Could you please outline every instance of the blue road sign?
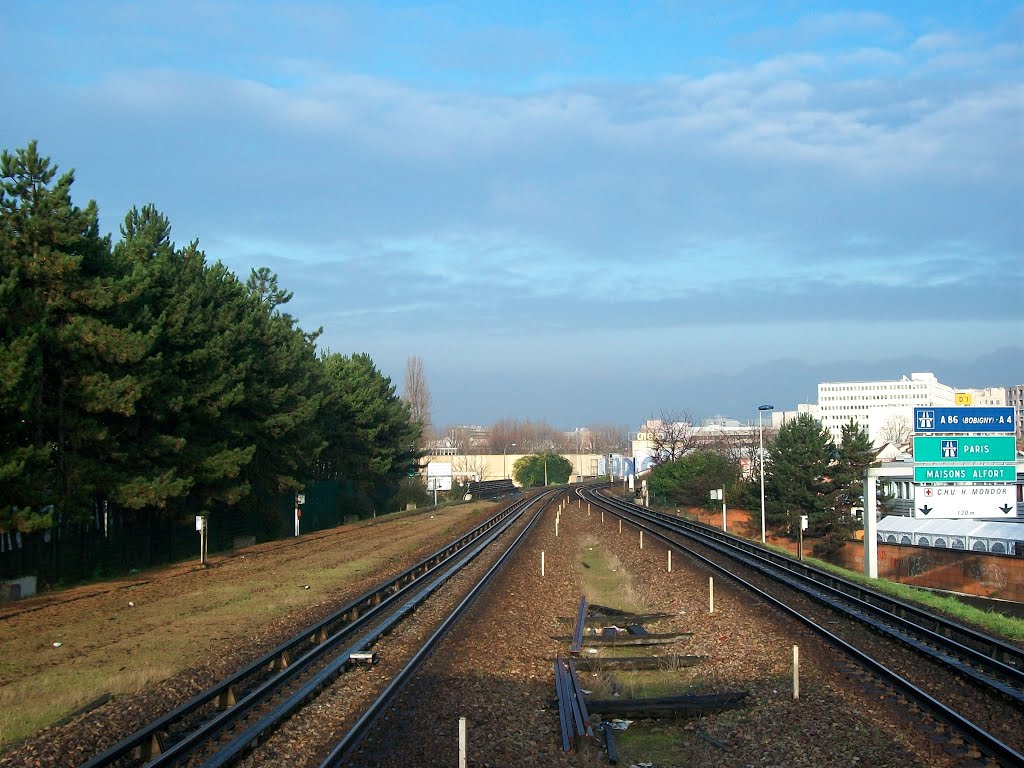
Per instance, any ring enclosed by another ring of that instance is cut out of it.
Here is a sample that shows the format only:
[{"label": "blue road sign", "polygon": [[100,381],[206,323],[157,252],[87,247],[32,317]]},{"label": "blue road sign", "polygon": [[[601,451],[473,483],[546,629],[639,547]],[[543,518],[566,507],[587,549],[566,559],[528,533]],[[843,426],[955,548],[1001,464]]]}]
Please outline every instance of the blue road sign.
[{"label": "blue road sign", "polygon": [[1015,428],[1014,408],[1010,407],[914,407],[914,430],[916,434],[947,433],[954,434],[977,433],[1013,433]]}]

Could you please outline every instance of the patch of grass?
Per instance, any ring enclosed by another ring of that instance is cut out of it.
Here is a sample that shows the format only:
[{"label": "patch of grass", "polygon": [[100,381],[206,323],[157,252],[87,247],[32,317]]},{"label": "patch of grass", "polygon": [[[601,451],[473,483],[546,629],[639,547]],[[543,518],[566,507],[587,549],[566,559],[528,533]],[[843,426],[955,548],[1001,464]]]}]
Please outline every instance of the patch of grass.
[{"label": "patch of grass", "polygon": [[682,728],[683,721],[666,721],[648,720],[641,722],[635,722],[624,731],[616,731],[614,736],[618,753],[618,765],[629,765],[644,762],[652,763],[656,766],[682,766],[691,764],[695,749],[702,749],[692,732]]},{"label": "patch of grass", "polygon": [[586,538],[581,545],[580,576],[588,602],[627,611],[641,612],[640,606],[634,601],[639,597],[632,577],[615,555],[602,547],[596,539]]},{"label": "patch of grass", "polygon": [[467,514],[476,516],[494,505],[481,503],[433,514],[434,520],[393,520],[390,524],[403,534],[394,541],[384,538],[378,550],[353,560],[318,548],[307,555],[302,545],[283,548],[188,576],[188,590],[172,586],[165,592],[147,586],[116,592],[123,599],[102,601],[98,610],[82,610],[74,602],[62,611],[26,615],[0,625],[0,745],[23,739],[108,692],[116,696],[137,693],[202,662],[200,655],[218,656],[230,651],[236,640],[276,632],[277,620],[296,610],[310,608],[351,583],[381,571],[407,550],[446,527],[450,530]]},{"label": "patch of grass", "polygon": [[1002,636],[1015,641],[1024,641],[1024,620],[989,611],[985,611],[963,603],[955,598],[924,591],[912,586],[880,579],[872,579],[864,575],[818,559],[806,558],[808,563],[852,581],[859,583],[907,602],[924,606],[938,611],[959,621],[980,627],[990,633]]}]

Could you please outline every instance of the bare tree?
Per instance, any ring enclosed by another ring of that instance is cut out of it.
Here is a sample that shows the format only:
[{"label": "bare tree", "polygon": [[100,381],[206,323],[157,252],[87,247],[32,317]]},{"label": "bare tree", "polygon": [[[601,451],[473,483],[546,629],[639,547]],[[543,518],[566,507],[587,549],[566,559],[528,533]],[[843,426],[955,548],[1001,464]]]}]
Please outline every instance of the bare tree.
[{"label": "bare tree", "polygon": [[596,452],[603,453],[615,452],[620,453],[627,453],[631,447],[631,438],[633,430],[630,426],[608,424],[594,424],[586,428],[595,436]]},{"label": "bare tree", "polygon": [[453,475],[471,480],[482,481],[486,479],[486,459],[481,455],[460,455],[453,457],[452,466]]},{"label": "bare tree", "polygon": [[696,429],[694,425],[692,416],[686,411],[662,411],[660,418],[648,421],[645,430],[650,435],[652,460],[656,465],[676,460],[682,456],[693,447]]},{"label": "bare tree", "polygon": [[910,443],[913,432],[913,427],[911,421],[906,416],[894,414],[887,419],[882,425],[879,431],[879,436],[884,440],[897,446],[903,446]]},{"label": "bare tree", "polygon": [[498,454],[506,452],[514,442],[518,453],[527,453],[530,433],[526,425],[514,419],[503,419],[490,426],[487,444],[492,454]]},{"label": "bare tree", "polygon": [[422,431],[421,443],[425,445],[433,438],[433,427],[431,419],[431,397],[425,378],[422,358],[418,356],[410,356],[407,360],[403,398],[409,406],[412,420],[420,424]]},{"label": "bare tree", "polygon": [[[728,432],[711,428],[705,428],[699,436],[700,449],[722,456],[735,465],[742,467],[745,459],[749,457],[749,443],[751,430],[744,430],[740,432]],[[753,431],[756,445],[757,433]]]}]

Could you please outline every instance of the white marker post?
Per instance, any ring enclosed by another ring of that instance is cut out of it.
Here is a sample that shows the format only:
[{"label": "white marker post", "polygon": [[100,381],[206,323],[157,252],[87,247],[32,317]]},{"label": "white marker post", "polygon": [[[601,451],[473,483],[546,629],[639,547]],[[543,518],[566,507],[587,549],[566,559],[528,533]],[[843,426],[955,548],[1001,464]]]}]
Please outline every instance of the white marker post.
[{"label": "white marker post", "polygon": [[467,726],[465,717],[459,717],[459,768],[467,768]]},{"label": "white marker post", "polygon": [[643,550],[643,530],[640,530],[639,535],[639,549]]},{"label": "white marker post", "polygon": [[793,700],[799,699],[799,653],[798,646],[794,645],[792,648],[793,652]]},{"label": "white marker post", "polygon": [[672,551],[668,549],[667,556],[667,569],[670,574],[672,571]]},{"label": "white marker post", "polygon": [[542,549],[541,554],[541,576],[544,577],[545,575],[545,553]]},{"label": "white marker post", "polygon": [[714,613],[714,584],[713,577],[709,577],[709,613]]},{"label": "white marker post", "polygon": [[196,531],[200,533],[200,557],[201,565],[205,567],[208,563],[208,539],[207,518],[204,514],[203,516],[196,516]]}]

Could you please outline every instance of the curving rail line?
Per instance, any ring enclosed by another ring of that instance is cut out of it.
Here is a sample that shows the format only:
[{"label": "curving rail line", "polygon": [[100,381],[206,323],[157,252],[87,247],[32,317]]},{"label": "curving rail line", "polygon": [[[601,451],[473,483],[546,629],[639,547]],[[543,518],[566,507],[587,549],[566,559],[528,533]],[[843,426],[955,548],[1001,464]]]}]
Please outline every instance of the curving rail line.
[{"label": "curving rail line", "polygon": [[988,695],[999,696],[1018,708],[1024,704],[1024,649],[880,593],[711,527],[644,508],[591,489],[577,489],[578,495],[719,571],[805,624],[909,699],[955,729],[980,750],[1003,765],[1024,767],[1024,755],[953,709],[805,615],[733,573],[730,568],[680,543],[685,538],[743,565],[865,625],[941,665]]}]

